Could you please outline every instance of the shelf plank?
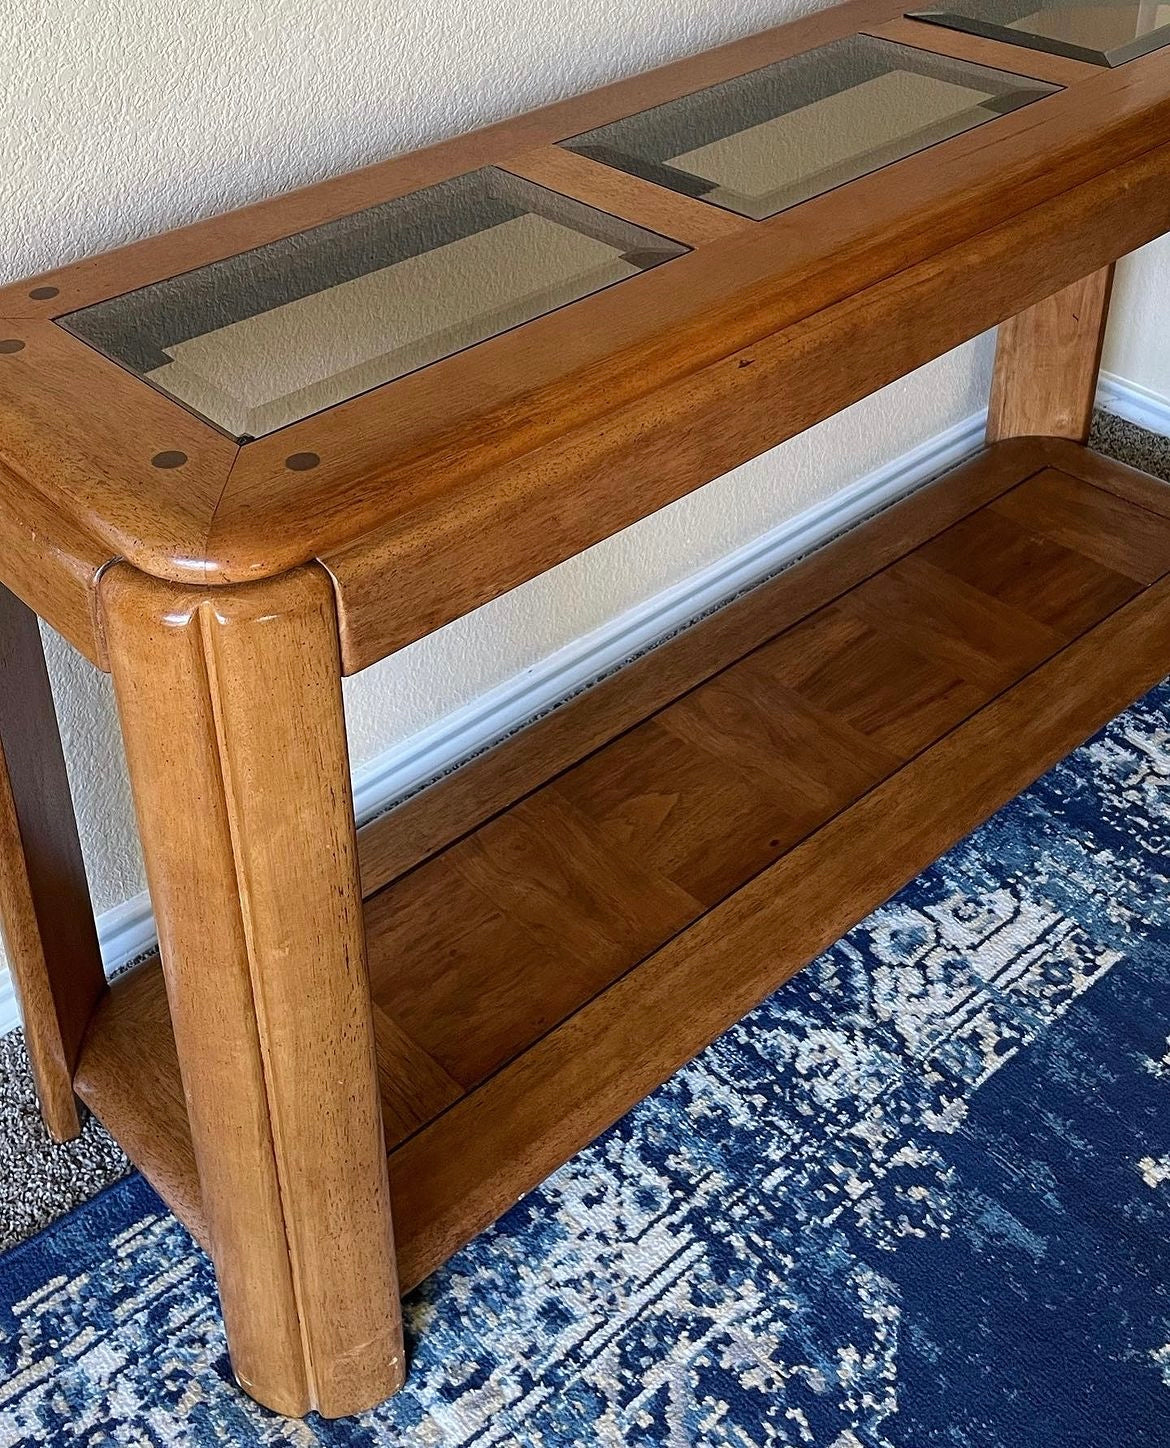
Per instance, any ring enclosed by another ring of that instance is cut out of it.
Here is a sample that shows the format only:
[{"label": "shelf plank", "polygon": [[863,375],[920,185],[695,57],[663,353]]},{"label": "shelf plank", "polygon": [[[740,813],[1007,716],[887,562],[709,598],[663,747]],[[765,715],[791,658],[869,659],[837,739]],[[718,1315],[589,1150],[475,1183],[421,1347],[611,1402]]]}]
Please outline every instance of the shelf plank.
[{"label": "shelf plank", "polygon": [[1132,578],[1097,564],[1083,554],[1067,549],[1042,534],[1023,530],[990,508],[962,522],[925,546],[919,553],[922,562],[943,568],[948,574],[1020,608],[1068,641],[1141,590]]},{"label": "shelf plank", "polygon": [[1036,474],[991,505],[994,512],[1139,583],[1150,584],[1170,569],[1170,522],[1100,490],[1086,487],[1065,473],[1050,468]]},{"label": "shelf plank", "polygon": [[[627,671],[638,718],[614,704],[626,672],[569,708],[552,749],[538,725],[531,767],[523,763],[527,734],[509,744],[486,778],[512,782],[513,802],[452,842],[372,895],[364,907],[401,1273],[408,1286],[420,1278],[905,881],[1165,673],[1170,660],[1170,519],[1124,492],[1158,503],[1160,485],[1073,450],[1056,454],[1041,440],[987,454],[1012,461],[1006,473],[976,466],[954,474],[963,509],[939,512],[947,482],[906,501],[900,521],[914,546],[898,552],[885,514],[842,540],[837,590],[800,617],[782,579],[726,612],[749,623],[738,640],[716,618]],[[116,984],[91,1033],[76,1085],[198,1236],[203,1224],[157,966]],[[885,565],[857,578],[868,539]],[[458,820],[440,786],[443,834]]]},{"label": "shelf plank", "polygon": [[[945,531],[1049,461],[1037,439],[1000,441],[933,483],[841,535],[735,601],[675,637],[363,827],[358,833],[364,895],[370,896],[548,779],[845,591]],[[1102,461],[1105,470],[1095,480],[1102,486],[1122,466]],[[1085,449],[1074,446],[1071,456],[1056,460],[1067,469]],[[1152,482],[1170,497],[1170,488],[1135,472],[1144,487]]]},{"label": "shelf plank", "polygon": [[390,1156],[391,1187],[403,1288],[415,1285],[735,1021],[1129,702],[1164,677],[1169,660],[1170,584],[1163,580],[1013,687],[779,861]]},{"label": "shelf plank", "polygon": [[198,1175],[160,962],[154,957],[115,978],[91,1022],[73,1084],[79,1097],[91,1108],[166,1203],[206,1251],[210,1247]]}]

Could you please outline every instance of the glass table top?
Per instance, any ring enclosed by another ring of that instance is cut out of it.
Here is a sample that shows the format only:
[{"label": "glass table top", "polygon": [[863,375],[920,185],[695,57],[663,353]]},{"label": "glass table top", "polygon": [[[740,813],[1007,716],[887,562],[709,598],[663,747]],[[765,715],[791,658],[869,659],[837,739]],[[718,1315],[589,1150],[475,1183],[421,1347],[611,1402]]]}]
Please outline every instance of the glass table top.
[{"label": "glass table top", "polygon": [[561,145],[611,166],[753,219],[763,219],[1051,93],[1056,87],[866,36],[851,36],[569,139]]},{"label": "glass table top", "polygon": [[257,438],[679,256],[689,248],[493,167],[486,167],[281,240],[92,306],[58,319],[66,329],[242,442]]},{"label": "glass table top", "polygon": [[911,18],[1105,66],[1115,66],[1170,43],[1170,4],[1134,3],[1130,0],[1104,0],[1091,4],[1076,4],[1066,0],[954,0],[934,10],[909,12]]}]

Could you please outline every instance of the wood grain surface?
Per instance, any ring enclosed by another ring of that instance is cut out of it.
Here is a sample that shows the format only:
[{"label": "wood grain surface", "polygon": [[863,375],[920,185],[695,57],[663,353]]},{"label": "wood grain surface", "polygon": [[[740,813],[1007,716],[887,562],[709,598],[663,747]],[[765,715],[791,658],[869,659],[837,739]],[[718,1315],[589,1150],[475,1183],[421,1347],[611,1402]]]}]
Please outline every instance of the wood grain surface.
[{"label": "wood grain surface", "polygon": [[[397,1389],[405,1372],[386,1180],[385,1156],[343,721],[335,618],[328,581],[314,568],[256,587],[213,594],[157,583],[122,565],[106,571],[103,592],[112,665],[195,1151],[206,1232],[216,1267],[235,1371],[248,1391],[277,1412],[339,1416],[369,1408]],[[91,1103],[101,1095],[93,1050],[79,1073],[78,1088]],[[190,1175],[177,1170],[164,1178],[173,1200]]]},{"label": "wood grain surface", "polygon": [[[1149,155],[930,259],[702,369],[609,417],[604,428],[586,427],[459,487],[450,473],[440,494],[347,548],[323,556],[337,589],[346,671],[360,669],[631,523],[825,418],[977,333],[1050,296],[1054,282],[1083,277],[1121,248],[1170,226],[1169,148]],[[407,478],[397,476],[400,502],[405,503]]]},{"label": "wood grain surface", "polygon": [[1089,436],[1114,271],[1112,264],[1086,276],[1001,323],[998,330],[996,356],[989,403],[987,434],[989,442],[1013,436],[1047,435],[1084,443]]},{"label": "wood grain surface", "polygon": [[[358,830],[363,894],[371,894],[660,707],[737,660],[749,651],[1019,482],[1029,469],[1039,469],[1050,457],[1034,439],[1013,439],[994,445],[934,483],[853,528],[747,594],[580,695]],[[1072,447],[1056,461],[1067,469],[1078,466],[1084,448]],[[1138,487],[1148,488],[1152,479],[1135,472]],[[1102,477],[1111,476],[1112,463],[1104,463]]]},{"label": "wood grain surface", "polygon": [[[459,610],[482,602],[704,482],[982,328],[1027,308],[1166,229],[1164,156],[1141,163],[1170,143],[1170,79],[1164,56],[1150,55],[1115,70],[1061,71],[1067,88],[757,224],[554,150],[556,140],[805,49],[897,19],[885,0],[861,0],[467,137],[3,290],[0,307],[14,352],[0,352],[0,478],[43,502],[103,562],[122,556],[146,572],[187,583],[248,582],[320,558],[338,579],[346,669],[356,669],[445,620],[427,593],[435,585],[413,551],[442,556],[446,578],[467,572],[452,537],[485,536]],[[676,259],[241,448],[53,323],[68,309],[329,219],[489,162],[533,173],[646,225],[680,233],[694,249]],[[748,349],[808,350],[815,344],[849,363],[832,384],[811,387],[805,408],[732,441],[745,412],[769,419],[781,383]],[[851,346],[853,301],[863,296],[888,318],[881,326],[914,339],[870,365],[865,350]],[[1001,282],[1000,244],[1021,258],[1041,235],[1047,287]],[[57,616],[77,615],[76,581],[51,564],[42,597]],[[662,427],[677,440],[668,468],[658,467]],[[955,40],[912,34],[921,55]],[[398,592],[416,592],[419,603],[410,619],[399,610]],[[153,458],[180,452],[187,460],[175,469],[156,467]],[[924,279],[942,260],[948,271],[935,290]],[[372,585],[391,571],[397,583],[384,597]],[[310,469],[286,466],[296,453],[319,459]],[[826,308],[846,335],[829,336]],[[908,269],[919,279],[913,298],[903,280]],[[377,626],[366,611],[395,621]]]},{"label": "wood grain surface", "polygon": [[912,47],[969,61],[984,66],[1062,86],[1073,85],[1100,73],[1100,68],[1090,63],[915,20],[908,16],[900,16],[868,28],[866,33]]},{"label": "wood grain surface", "polygon": [[[1002,443],[954,475],[857,529],[806,575],[815,601],[803,612],[779,580],[717,616],[570,705],[557,732],[545,721],[469,772],[466,795],[439,788],[428,855],[402,854],[401,872],[364,906],[400,1278],[412,1285],[781,981],[1100,724],[1164,675],[1170,663],[1170,488],[1056,439]],[[127,1020],[141,1015],[153,1062],[174,1062],[174,1046],[125,987],[107,1005],[83,1067],[98,1112],[126,1069]],[[206,1221],[172,1123],[158,1142],[141,1144],[143,1168],[186,1196],[179,1209],[199,1227]],[[513,799],[482,819],[474,782]],[[617,694],[627,681],[636,707],[624,712]],[[877,567],[861,564],[872,539]]]},{"label": "wood grain surface", "polygon": [[7,959],[19,998],[27,1048],[44,1122],[57,1141],[74,1137],[80,1129],[72,1079],[86,1028],[106,986],[56,715],[36,616],[10,592],[0,586],[0,921]]}]

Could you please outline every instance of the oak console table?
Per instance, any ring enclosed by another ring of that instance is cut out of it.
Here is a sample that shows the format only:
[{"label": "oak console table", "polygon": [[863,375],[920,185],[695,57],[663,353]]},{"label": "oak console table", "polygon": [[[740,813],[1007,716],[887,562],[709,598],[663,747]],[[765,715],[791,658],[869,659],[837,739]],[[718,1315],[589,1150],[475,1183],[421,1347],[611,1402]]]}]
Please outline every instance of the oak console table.
[{"label": "oak console table", "polygon": [[[405,1372],[398,1298],[754,1004],[1170,668],[1170,490],[1085,448],[1114,259],[1170,229],[1170,62],[1134,5],[1026,10],[990,0],[914,21],[891,0],[852,3],[447,143],[0,290],[0,743],[0,907],[46,1123],[59,1139],[77,1131],[77,1096],[105,1123],[214,1260],[235,1370],[247,1391],[281,1413],[347,1415],[394,1393]],[[1000,324],[987,450],[952,474],[865,523],[373,823],[354,830],[340,681],[995,325]],[[37,614],[113,677],[160,938],[160,959],[104,982],[36,622]]]}]

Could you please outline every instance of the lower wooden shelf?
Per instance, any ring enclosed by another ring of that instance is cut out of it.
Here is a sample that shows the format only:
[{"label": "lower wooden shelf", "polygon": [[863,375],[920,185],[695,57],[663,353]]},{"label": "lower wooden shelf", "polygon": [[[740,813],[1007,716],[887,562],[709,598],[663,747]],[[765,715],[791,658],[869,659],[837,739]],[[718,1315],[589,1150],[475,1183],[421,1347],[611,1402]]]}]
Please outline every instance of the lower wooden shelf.
[{"label": "lower wooden shelf", "polygon": [[[1170,669],[1170,487],[1065,442],[1031,438],[1002,444],[815,554],[379,823],[362,838],[370,972],[401,1279],[409,1289],[777,986]],[[160,967],[153,961],[115,982],[90,1031],[75,1086],[198,1239],[206,1235]]]}]

